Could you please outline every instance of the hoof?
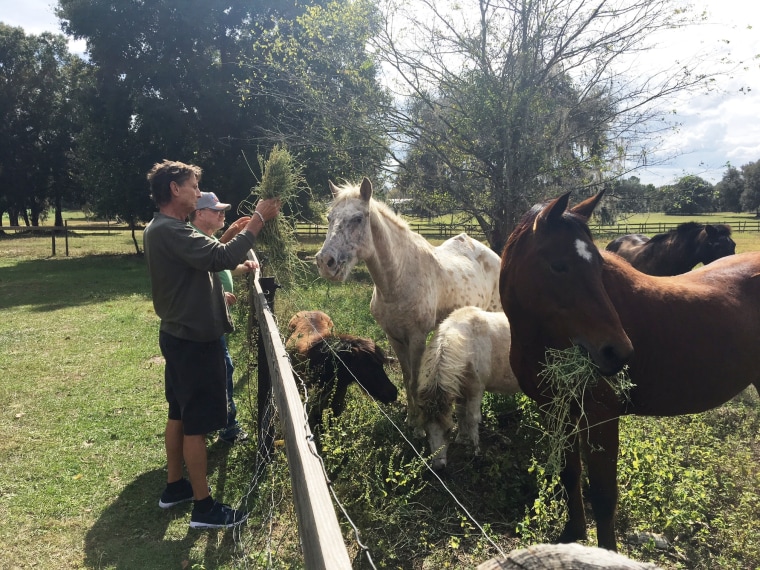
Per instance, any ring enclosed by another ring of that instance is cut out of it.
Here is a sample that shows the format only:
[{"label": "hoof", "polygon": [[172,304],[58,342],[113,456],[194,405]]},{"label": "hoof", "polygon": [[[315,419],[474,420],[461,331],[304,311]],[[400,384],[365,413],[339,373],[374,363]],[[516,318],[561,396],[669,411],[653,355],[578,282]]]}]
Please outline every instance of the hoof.
[{"label": "hoof", "polygon": [[586,532],[578,533],[565,528],[561,534],[553,541],[556,544],[564,544],[577,542],[586,540],[587,536]]},{"label": "hoof", "polygon": [[444,471],[447,465],[447,461],[448,460],[444,459],[437,458],[432,461],[432,467],[434,471],[439,472]]}]

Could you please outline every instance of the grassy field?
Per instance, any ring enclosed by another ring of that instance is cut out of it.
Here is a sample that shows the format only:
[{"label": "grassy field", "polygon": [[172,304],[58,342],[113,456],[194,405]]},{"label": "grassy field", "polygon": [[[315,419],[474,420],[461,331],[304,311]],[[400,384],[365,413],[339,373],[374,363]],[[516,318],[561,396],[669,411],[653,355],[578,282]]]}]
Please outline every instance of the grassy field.
[{"label": "grassy field", "polygon": [[[0,424],[0,537],[4,568],[168,569],[300,568],[295,519],[289,499],[289,479],[282,449],[264,475],[255,474],[253,445],[231,447],[209,440],[210,473],[215,496],[233,504],[246,497],[252,520],[238,533],[189,531],[189,508],[164,513],[156,504],[165,480],[163,370],[144,260],[135,254],[95,255],[86,247],[71,256],[50,258],[49,237],[0,238],[0,398],[4,403]],[[502,551],[549,539],[560,524],[549,512],[529,514],[537,491],[537,470],[543,454],[535,410],[524,398],[485,398],[481,457],[453,445],[445,485],[430,475],[412,445],[426,455],[423,442],[407,440],[402,403],[381,407],[352,389],[347,412],[332,424],[323,441],[323,456],[335,490],[378,568],[470,568]],[[728,405],[705,414],[675,418],[627,418],[623,421],[620,472],[621,497],[618,530],[621,550],[633,558],[656,562],[666,569],[760,568],[760,538],[756,532],[760,507],[760,402],[750,389]],[[330,313],[340,330],[374,338],[387,349],[387,339],[368,313],[372,281],[360,266],[345,285],[328,285],[309,270],[295,283],[278,292],[275,308],[281,326],[297,310],[318,308]],[[238,368],[236,394],[241,420],[255,433],[255,358],[246,347],[245,327],[240,325],[229,343]],[[355,568],[371,567],[345,518],[340,516]],[[628,536],[666,536],[670,547],[658,551],[652,539],[636,546],[625,541]],[[756,234],[736,234],[737,252],[760,249]],[[241,306],[235,320],[244,325],[247,311]],[[389,370],[396,384],[402,384],[396,365]],[[302,245],[312,255],[319,243]]]}]

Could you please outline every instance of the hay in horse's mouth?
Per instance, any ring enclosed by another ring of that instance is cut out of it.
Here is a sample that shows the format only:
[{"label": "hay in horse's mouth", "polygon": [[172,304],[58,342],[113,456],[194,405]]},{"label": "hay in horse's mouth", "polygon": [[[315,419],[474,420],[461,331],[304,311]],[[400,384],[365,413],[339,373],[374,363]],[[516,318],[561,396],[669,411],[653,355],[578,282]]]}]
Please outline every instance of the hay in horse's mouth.
[{"label": "hay in horse's mouth", "polygon": [[627,365],[614,376],[604,376],[585,350],[578,344],[562,350],[550,348],[546,350],[544,367],[539,374],[543,380],[545,393],[550,396],[548,403],[540,407],[544,414],[546,430],[542,437],[548,438],[550,447],[549,465],[546,472],[556,470],[557,475],[564,466],[564,450],[579,432],[585,415],[584,406],[585,393],[602,381],[606,382],[623,402],[628,401],[633,384],[630,379]]}]

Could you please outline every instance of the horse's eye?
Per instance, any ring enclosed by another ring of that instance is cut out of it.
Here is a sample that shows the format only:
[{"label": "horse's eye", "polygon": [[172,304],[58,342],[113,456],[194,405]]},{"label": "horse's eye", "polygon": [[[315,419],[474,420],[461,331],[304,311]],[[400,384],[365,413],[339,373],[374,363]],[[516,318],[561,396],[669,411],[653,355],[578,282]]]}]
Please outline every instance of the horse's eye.
[{"label": "horse's eye", "polygon": [[564,273],[568,272],[569,268],[567,264],[563,261],[554,261],[550,262],[550,269],[555,273]]},{"label": "horse's eye", "polygon": [[350,223],[353,225],[358,225],[362,223],[363,219],[363,215],[360,214],[351,218]]}]

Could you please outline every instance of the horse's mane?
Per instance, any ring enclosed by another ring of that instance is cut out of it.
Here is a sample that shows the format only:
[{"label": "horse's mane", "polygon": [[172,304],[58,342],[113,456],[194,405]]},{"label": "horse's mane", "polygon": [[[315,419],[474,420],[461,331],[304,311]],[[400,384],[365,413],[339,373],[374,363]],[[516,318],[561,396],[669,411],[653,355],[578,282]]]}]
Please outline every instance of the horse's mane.
[{"label": "horse's mane", "polygon": [[[407,222],[399,216],[385,203],[377,200],[373,197],[370,198],[369,208],[372,213],[373,211],[386,220],[405,230],[412,231]],[[357,184],[346,183],[336,187],[338,193],[334,197],[333,204],[350,199],[361,199],[360,192],[360,186]]]},{"label": "horse's mane", "polygon": [[[705,229],[707,224],[691,221],[680,224],[675,228],[671,229],[666,232],[654,235],[649,241],[649,243],[657,243],[678,237],[684,239],[691,237]],[[718,236],[730,236],[732,232],[731,227],[726,224],[710,224],[717,230]]]},{"label": "horse's mane", "polygon": [[690,221],[681,224],[674,228],[662,233],[654,235],[649,241],[649,243],[658,243],[662,241],[669,240],[677,237],[682,238],[688,238],[700,232],[704,229],[705,225],[701,223]]},{"label": "horse's mane", "polygon": [[355,350],[368,356],[377,363],[383,365],[386,360],[386,356],[382,348],[370,339],[347,334],[337,335],[340,340],[339,350]]}]

